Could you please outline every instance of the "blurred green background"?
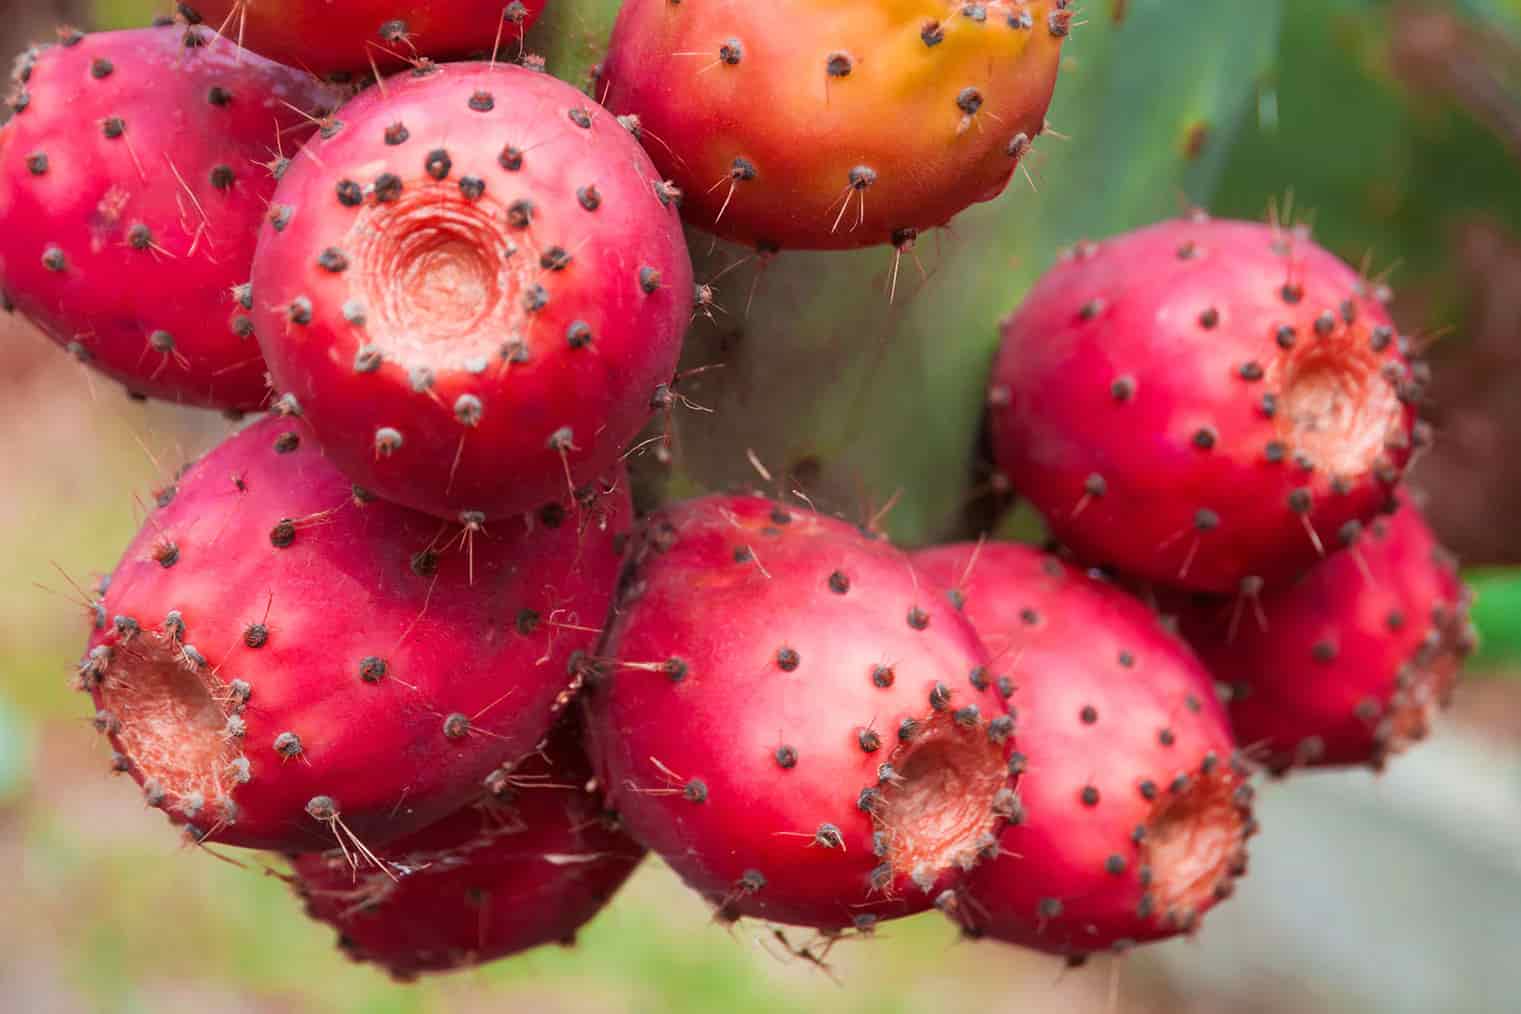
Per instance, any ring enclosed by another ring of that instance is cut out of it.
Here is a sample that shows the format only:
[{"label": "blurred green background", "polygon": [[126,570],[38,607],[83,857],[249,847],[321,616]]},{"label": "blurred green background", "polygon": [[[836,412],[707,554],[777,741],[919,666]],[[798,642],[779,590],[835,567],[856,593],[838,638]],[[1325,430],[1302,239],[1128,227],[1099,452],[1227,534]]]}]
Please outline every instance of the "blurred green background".
[{"label": "blurred green background", "polygon": [[[931,279],[890,312],[867,280],[882,273],[882,258],[782,256],[747,326],[774,334],[807,319],[865,321],[836,355],[893,405],[920,361],[875,345],[882,327],[916,350],[947,335],[923,324],[948,304],[970,305],[990,321],[1013,303],[1056,246],[1128,227],[1199,201],[1218,214],[1255,217],[1289,205],[1341,256],[1391,275],[1402,325],[1431,344],[1438,443],[1414,477],[1442,536],[1472,565],[1485,650],[1436,738],[1377,779],[1362,772],[1300,779],[1265,791],[1251,875],[1197,936],[1068,972],[1059,962],[990,944],[964,944],[934,916],[885,925],[874,940],[839,943],[828,974],[790,956],[764,926],[719,927],[664,869],[651,862],[571,950],[544,950],[484,969],[405,988],[341,958],[327,929],[307,923],[281,883],[243,855],[238,866],[185,847],[129,786],[107,775],[108,757],[66,681],[86,628],[71,580],[85,586],[110,565],[142,517],[138,495],[227,430],[225,421],[157,405],[130,405],[112,385],[89,376],[18,321],[0,320],[0,441],[8,467],[0,492],[0,858],[0,913],[0,1010],[111,1011],[749,1011],[1462,1012],[1515,1011],[1521,987],[1521,678],[1521,450],[1521,0],[1389,3],[1366,0],[1285,1],[1223,0],[1087,0],[1070,43],[1052,122],[1069,138],[1033,164],[1040,192],[1022,187],[957,224],[964,249],[924,250]],[[855,399],[866,426],[843,426],[817,450],[841,490],[860,480],[879,501],[898,484],[910,489],[892,523],[903,538],[931,536],[946,505],[938,441],[970,441],[976,404],[950,405],[918,431]],[[142,0],[7,0],[0,24],[0,60],[65,23],[97,28],[140,24],[173,5]],[[562,0],[551,64],[569,77],[590,62],[611,2]],[[723,413],[730,400],[763,392],[724,387],[698,398],[719,410],[711,445],[697,446],[682,478],[712,482],[716,460],[742,468],[743,413]],[[976,368],[921,380],[942,403],[980,386]],[[693,335],[699,358],[734,325],[737,309],[710,335]],[[994,264],[981,275],[957,274],[969,250]],[[806,287],[824,270],[843,296]],[[806,414],[806,426],[830,431],[831,420]],[[965,339],[986,344],[991,325]]]}]

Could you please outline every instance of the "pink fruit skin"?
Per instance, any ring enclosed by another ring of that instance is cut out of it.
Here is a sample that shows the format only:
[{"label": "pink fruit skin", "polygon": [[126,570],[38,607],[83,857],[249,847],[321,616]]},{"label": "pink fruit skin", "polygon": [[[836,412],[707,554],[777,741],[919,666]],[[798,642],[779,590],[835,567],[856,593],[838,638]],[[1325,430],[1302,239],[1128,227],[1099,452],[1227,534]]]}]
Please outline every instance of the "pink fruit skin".
[{"label": "pink fruit skin", "polygon": [[1100,578],[1019,544],[949,545],[913,554],[925,579],[953,588],[995,660],[1013,669],[1017,745],[1024,762],[1018,788],[1024,814],[1001,833],[1002,856],[972,872],[953,911],[971,933],[1073,957],[1189,931],[1243,870],[1250,794],[1211,677],[1193,655],[1142,603]]},{"label": "pink fruit skin", "polygon": [[1166,222],[1079,249],[1043,277],[1005,326],[990,392],[993,440],[999,465],[1045,516],[1055,535],[1085,559],[1176,586],[1216,592],[1290,580],[1343,541],[1386,502],[1410,455],[1418,388],[1384,307],[1357,273],[1299,233],[1251,223],[1195,218]]},{"label": "pink fruit skin", "polygon": [[211,46],[211,32],[162,27],[81,36],[21,58],[16,104],[21,110],[0,134],[0,289],[28,319],[80,359],[121,381],[134,394],[227,410],[256,410],[267,398],[264,367],[246,311],[235,302],[234,286],[247,282],[258,228],[276,183],[265,163],[297,148],[315,128],[305,114],[337,107],[341,93],[300,73],[222,43]]},{"label": "pink fruit skin", "polygon": [[531,755],[504,778],[498,793],[394,844],[388,852],[401,872],[397,881],[381,870],[356,871],[341,850],[293,857],[294,887],[306,902],[308,914],[338,929],[340,945],[355,959],[379,964],[399,979],[489,962],[547,943],[572,944],[577,930],[596,915],[635,870],[646,851],[609,823],[599,798],[585,789],[592,776],[573,725],[559,729],[541,753]]},{"label": "pink fruit skin", "polygon": [[179,6],[230,38],[266,57],[324,76],[344,72],[366,75],[375,67],[387,72],[420,58],[443,59],[490,54],[495,46],[503,57],[514,58],[522,51],[524,31],[538,18],[546,0],[371,0],[191,0]]},{"label": "pink fruit skin", "polygon": [[[461,64],[392,79],[341,109],[342,131],[313,143],[283,178],[261,237],[254,270],[254,299],[262,346],[278,389],[295,394],[333,461],[353,480],[396,502],[454,521],[468,511],[499,518],[534,508],[607,471],[649,418],[656,389],[674,374],[693,295],[691,266],[675,210],[656,197],[656,176],[641,148],[613,117],[565,83],[519,67]],[[338,184],[355,187],[343,204]]]},{"label": "pink fruit skin", "polygon": [[1179,602],[1182,628],[1219,680],[1231,686],[1230,717],[1243,748],[1279,773],[1293,766],[1383,765],[1390,755],[1424,736],[1435,710],[1446,703],[1474,637],[1467,625],[1468,591],[1460,581],[1452,558],[1442,550],[1418,509],[1403,500],[1394,515],[1375,521],[1352,548],[1334,555],[1291,586],[1264,594],[1259,600]]},{"label": "pink fruit skin", "polygon": [[[646,520],[605,645],[610,660],[589,699],[593,759],[611,803],[634,835],[657,852],[728,920],[746,916],[833,929],[924,910],[957,871],[932,863],[913,882],[920,853],[909,842],[940,794],[966,793],[963,809],[947,818],[963,842],[996,830],[987,802],[1008,782],[1005,759],[1011,745],[989,731],[1005,708],[985,668],[986,654],[970,627],[940,594],[919,583],[906,555],[843,522],[753,496],[712,496],[674,506]],[[877,823],[860,803],[886,806],[886,820],[906,833],[873,841]],[[976,775],[934,783],[948,754],[959,756]],[[917,755],[900,742],[900,722],[918,722]],[[964,728],[950,718],[967,706],[979,709]],[[901,789],[879,769],[890,762],[906,780]],[[937,683],[948,693],[931,703]]]},{"label": "pink fruit skin", "polygon": [[[194,824],[198,838],[251,847],[308,852],[358,840],[375,849],[453,811],[480,792],[481,780],[496,765],[532,750],[568,698],[572,653],[590,647],[594,636],[573,628],[602,624],[616,576],[615,534],[631,514],[622,485],[577,518],[516,520],[468,533],[357,493],[323,457],[298,421],[271,417],[227,440],[170,486],[109,580],[80,678],[97,706],[97,726],[113,740],[116,769],[129,772],[173,821]],[[336,821],[313,799],[332,800]]]}]

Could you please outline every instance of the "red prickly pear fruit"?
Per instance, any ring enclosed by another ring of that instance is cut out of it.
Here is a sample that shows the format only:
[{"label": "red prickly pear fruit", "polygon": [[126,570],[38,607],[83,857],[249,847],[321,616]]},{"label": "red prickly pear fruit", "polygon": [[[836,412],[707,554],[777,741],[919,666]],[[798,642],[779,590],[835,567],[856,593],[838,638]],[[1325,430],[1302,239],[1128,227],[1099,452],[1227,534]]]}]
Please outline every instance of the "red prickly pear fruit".
[{"label": "red prickly pear fruit", "polygon": [[80,685],[94,697],[97,727],[112,740],[115,767],[138,780],[148,800],[200,840],[289,851],[380,846],[455,811],[480,792],[481,781],[496,765],[532,750],[570,698],[581,656],[607,614],[618,569],[615,535],[631,514],[622,486],[582,511],[580,527],[556,504],[540,516],[450,532],[436,520],[386,503],[347,483],[295,421],[272,416],[225,441],[168,487],[112,576],[95,610],[96,628],[80,670]]},{"label": "red prickly pear fruit", "polygon": [[889,243],[905,248],[923,230],[943,225],[968,206],[1000,196],[1035,137],[1043,131],[1071,18],[1066,0],[994,0],[974,5],[948,4],[941,0],[895,0],[866,4],[827,0],[780,0],[766,4],[709,3],[672,4],[667,0],[628,0],[622,6],[599,82],[610,110],[637,117],[657,166],[684,192],[686,220],[723,238],[761,248],[845,249]]},{"label": "red prickly pear fruit", "polygon": [[593,759],[610,801],[633,835],[653,849],[728,921],[747,916],[826,929],[869,928],[879,919],[915,913],[991,851],[1009,800],[1010,721],[975,632],[942,595],[920,582],[907,555],[839,520],[753,496],[712,496],[672,506],[646,520],[624,575],[589,708]]},{"label": "red prickly pear fruit", "polygon": [[1470,593],[1460,580],[1453,559],[1441,548],[1417,508],[1404,501],[1392,517],[1376,519],[1354,545],[1319,564],[1294,585],[1226,602],[1179,597],[1180,628],[1221,682],[1230,687],[1227,709],[1242,749],[1278,774],[1296,766],[1368,765],[1380,770],[1391,756],[1425,737],[1438,706],[1445,706],[1475,638],[1466,616]]},{"label": "red prickly pear fruit", "polygon": [[959,895],[944,895],[939,904],[969,932],[1082,960],[1083,955],[1192,931],[1207,910],[1231,892],[1234,879],[1245,871],[1245,840],[1253,830],[1250,787],[1208,672],[1144,604],[1096,576],[1016,543],[942,546],[913,555],[924,577],[950,587],[996,660],[1008,659],[1016,689],[1019,807],[1000,839],[1002,857],[973,871]]},{"label": "red prickly pear fruit", "polygon": [[339,103],[340,93],[297,72],[224,44],[212,46],[210,31],[169,27],[66,36],[60,44],[30,51],[17,62],[13,118],[0,132],[0,296],[78,358],[122,382],[134,394],[224,410],[252,410],[264,404],[268,393],[245,294],[257,232],[283,163],[279,151],[294,151],[317,126],[306,114],[322,115]]},{"label": "red prickly pear fruit", "polygon": [[402,62],[492,55],[516,56],[522,50],[524,32],[540,15],[546,0],[188,0],[178,5],[182,15],[193,23],[209,25],[254,52],[322,76],[345,77],[352,72],[371,73],[373,68],[392,71]]},{"label": "red prickly pear fruit", "polygon": [[313,141],[281,181],[255,256],[253,295],[262,346],[277,388],[296,395],[330,459],[354,481],[385,498],[453,521],[468,512],[498,518],[533,509],[608,471],[650,417],[659,390],[674,374],[695,287],[677,213],[658,193],[659,180],[639,145],[611,115],[559,80],[518,67],[456,63],[394,78],[342,108],[343,129]]},{"label": "red prickly pear fruit", "polygon": [[339,849],[293,857],[293,886],[306,903],[307,914],[338,929],[340,946],[354,959],[380,964],[398,979],[478,965],[548,943],[572,944],[577,930],[597,914],[635,870],[646,851],[614,825],[597,795],[587,789],[592,777],[573,723],[565,722],[541,751],[493,773],[487,798],[390,846],[396,871],[356,871],[349,856]]},{"label": "red prickly pear fruit", "polygon": [[1409,362],[1377,289],[1299,230],[1199,217],[1163,223],[1077,249],[1041,279],[1006,323],[989,394],[995,457],[1014,484],[1045,516],[1054,534],[1082,558],[1165,584],[1220,593],[1290,580],[1351,537],[1385,505],[1425,427],[1414,420],[1422,373]]}]

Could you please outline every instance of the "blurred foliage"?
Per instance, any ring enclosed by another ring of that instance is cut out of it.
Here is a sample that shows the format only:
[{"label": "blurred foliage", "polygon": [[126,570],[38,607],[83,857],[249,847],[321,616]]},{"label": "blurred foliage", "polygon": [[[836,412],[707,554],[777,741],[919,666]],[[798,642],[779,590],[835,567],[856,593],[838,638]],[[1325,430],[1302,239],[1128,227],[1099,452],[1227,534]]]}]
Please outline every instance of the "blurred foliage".
[{"label": "blurred foliage", "polygon": [[1471,615],[1480,633],[1480,648],[1470,664],[1477,670],[1502,668],[1521,677],[1521,569],[1508,569],[1470,571],[1466,576],[1476,595]]},{"label": "blurred foliage", "polygon": [[158,14],[171,13],[172,3],[155,0],[95,0],[94,9],[95,22],[98,28],[109,29],[136,27],[142,26]]},{"label": "blurred foliage", "polygon": [[[1422,26],[1416,18],[1450,5],[1393,4],[1384,0],[1288,0],[1276,66],[1259,96],[1258,113],[1235,147],[1213,210],[1222,216],[1261,217],[1274,200],[1314,223],[1317,239],[1356,265],[1366,261],[1374,275],[1393,267],[1392,282],[1427,289],[1427,326],[1435,328],[1464,323],[1458,281],[1450,271],[1452,229],[1470,215],[1491,216],[1521,230],[1521,180],[1513,153],[1451,95],[1402,75],[1394,60],[1397,33]],[[1517,23],[1517,0],[1468,0],[1462,7],[1488,13],[1495,21],[1474,26],[1476,32],[1496,38]],[[1456,47],[1432,59],[1468,61],[1472,53]]]},{"label": "blurred foliage", "polygon": [[1505,32],[1514,39],[1521,40],[1521,0],[1458,0],[1457,6],[1461,11],[1498,32]]},{"label": "blurred foliage", "polygon": [[28,779],[31,744],[31,737],[22,717],[7,696],[0,694],[0,806],[19,794]]},{"label": "blurred foliage", "polygon": [[549,72],[564,80],[589,89],[592,72],[601,59],[621,5],[619,0],[551,0],[525,42],[527,50],[545,55]]}]

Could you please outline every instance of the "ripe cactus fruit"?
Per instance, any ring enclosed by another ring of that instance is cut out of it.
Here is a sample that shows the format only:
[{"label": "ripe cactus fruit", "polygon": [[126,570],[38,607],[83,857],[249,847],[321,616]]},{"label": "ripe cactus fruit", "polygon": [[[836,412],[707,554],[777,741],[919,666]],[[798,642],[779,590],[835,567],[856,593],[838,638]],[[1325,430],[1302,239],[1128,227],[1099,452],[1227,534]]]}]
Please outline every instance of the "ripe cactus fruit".
[{"label": "ripe cactus fruit", "polygon": [[13,306],[78,358],[123,382],[134,394],[229,410],[256,409],[267,398],[264,370],[241,284],[248,281],[255,238],[282,163],[280,150],[293,151],[317,126],[306,114],[321,115],[340,100],[337,92],[295,71],[225,45],[211,46],[209,30],[165,27],[63,37],[60,44],[30,51],[17,61],[11,105],[16,115],[0,132],[0,302]]},{"label": "ripe cactus fruit", "polygon": [[452,520],[475,514],[495,519],[535,508],[606,472],[647,420],[675,369],[693,294],[691,266],[677,216],[643,150],[613,117],[565,83],[519,67],[456,63],[394,78],[343,108],[341,130],[313,141],[282,180],[259,241],[252,294],[261,343],[277,388],[295,395],[332,461],[354,481],[390,500]]},{"label": "ripe cactus fruit", "polygon": [[1039,281],[1017,312],[1007,320],[990,390],[992,436],[998,465],[1044,514],[1054,534],[1081,557],[1168,584],[1220,593],[1288,580],[1355,535],[1385,505],[1424,429],[1414,421],[1423,373],[1409,362],[1377,289],[1299,230],[1197,217],[1154,225],[1095,245],[1083,244]]},{"label": "ripe cactus fruit", "polygon": [[589,786],[592,778],[574,723],[564,722],[540,751],[493,773],[485,799],[396,843],[389,849],[396,871],[355,870],[350,857],[338,849],[293,857],[292,886],[305,901],[308,914],[337,928],[340,945],[353,959],[378,963],[398,979],[481,964],[548,943],[572,944],[577,930],[597,914],[637,867],[645,851],[613,824]]},{"label": "ripe cactus fruit", "polygon": [[943,225],[968,205],[998,197],[1044,125],[1071,16],[1065,0],[1001,0],[972,4],[939,0],[890,0],[866,4],[827,0],[782,0],[766,4],[629,0],[622,7],[600,81],[610,110],[637,116],[658,166],[683,190],[688,221],[735,242],[766,248],[840,249],[889,243],[907,247],[919,231]]},{"label": "ripe cactus fruit", "polygon": [[1008,786],[1009,720],[979,639],[944,598],[920,583],[906,554],[837,520],[754,496],[712,496],[672,506],[646,519],[624,577],[589,709],[594,762],[613,806],[636,837],[655,850],[727,920],[748,916],[827,929],[871,927],[878,919],[917,912],[989,851],[1011,798]]},{"label": "ripe cactus fruit", "polygon": [[1392,516],[1375,520],[1353,546],[1317,565],[1297,584],[1230,602],[1199,599],[1179,602],[1181,628],[1219,680],[1231,687],[1228,710],[1240,744],[1279,774],[1295,766],[1369,765],[1381,769],[1390,756],[1425,737],[1436,709],[1446,703],[1475,638],[1467,621],[1468,591],[1459,579],[1454,561],[1438,544],[1418,509],[1404,502]]},{"label": "ripe cactus fruit", "polygon": [[578,526],[555,505],[538,518],[452,532],[433,519],[381,502],[342,479],[295,420],[271,416],[224,442],[167,488],[115,571],[95,609],[95,629],[80,670],[80,686],[94,696],[97,725],[116,749],[114,765],[139,781],[149,802],[204,841],[292,851],[379,846],[455,811],[475,794],[492,767],[532,750],[570,696],[576,652],[589,647],[609,605],[617,568],[614,535],[630,514],[622,488],[582,509]]},{"label": "ripe cactus fruit", "polygon": [[1192,931],[1206,911],[1231,891],[1234,878],[1245,871],[1245,840],[1252,830],[1251,791],[1208,672],[1141,602],[1097,577],[1019,544],[941,546],[913,555],[924,577],[947,587],[983,637],[993,659],[1008,659],[1016,689],[1019,807],[1000,839],[1002,857],[973,871],[960,894],[943,896],[938,904],[969,932],[1080,959],[1086,954]]},{"label": "ripe cactus fruit", "polygon": [[270,58],[321,75],[341,76],[353,72],[370,73],[373,67],[393,71],[400,62],[488,55],[495,50],[515,56],[522,50],[524,32],[541,13],[545,0],[186,0],[178,5],[182,15],[192,23],[210,25],[247,48]]}]

